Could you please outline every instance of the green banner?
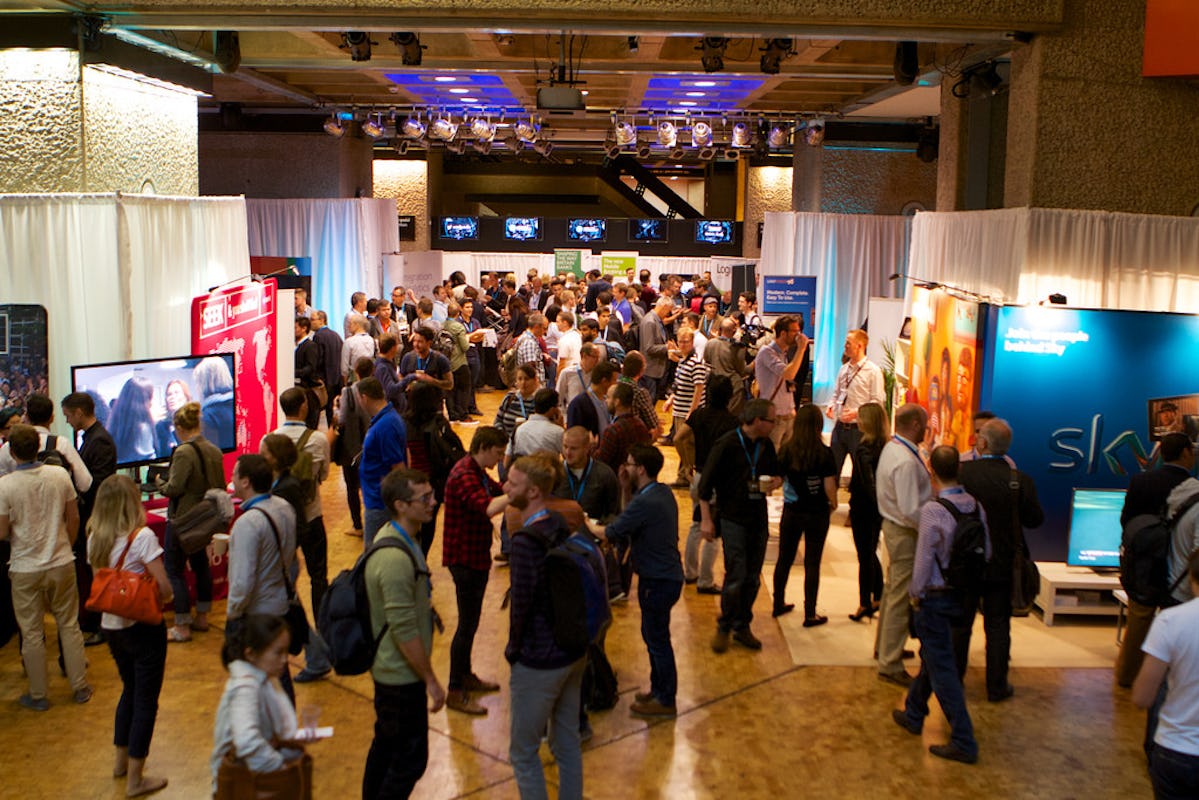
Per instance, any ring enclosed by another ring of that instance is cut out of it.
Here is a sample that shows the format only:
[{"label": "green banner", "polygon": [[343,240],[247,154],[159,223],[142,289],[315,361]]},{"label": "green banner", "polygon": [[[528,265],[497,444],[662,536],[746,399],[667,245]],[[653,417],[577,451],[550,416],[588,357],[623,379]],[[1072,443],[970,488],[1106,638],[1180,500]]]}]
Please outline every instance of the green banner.
[{"label": "green banner", "polygon": [[584,276],[583,263],[583,256],[585,251],[577,249],[554,249],[555,261],[555,266],[554,271],[555,275],[565,272],[573,273],[576,278],[580,279]]},{"label": "green banner", "polygon": [[613,253],[601,253],[601,273],[606,274],[611,274],[615,276],[622,276],[630,269],[636,270],[638,262],[638,252],[615,252]]}]

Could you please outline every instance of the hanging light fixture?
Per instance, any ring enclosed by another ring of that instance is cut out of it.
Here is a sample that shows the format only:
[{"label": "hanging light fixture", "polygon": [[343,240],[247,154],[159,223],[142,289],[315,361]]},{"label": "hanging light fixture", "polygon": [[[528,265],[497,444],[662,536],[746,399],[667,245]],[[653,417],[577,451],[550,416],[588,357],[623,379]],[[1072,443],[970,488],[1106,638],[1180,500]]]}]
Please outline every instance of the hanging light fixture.
[{"label": "hanging light fixture", "polygon": [[373,115],[368,115],[361,126],[363,134],[373,139],[381,138],[385,133],[385,128],[381,114],[375,114]]},{"label": "hanging light fixture", "polygon": [[518,120],[514,128],[516,134],[520,141],[527,143],[532,143],[537,140],[540,130],[540,126],[531,117],[526,120]]},{"label": "hanging light fixture", "polygon": [[767,143],[771,148],[780,149],[787,147],[790,142],[790,128],[780,123],[776,123],[770,130],[767,136]]},{"label": "hanging light fixture", "polygon": [[323,124],[323,128],[326,133],[336,138],[342,138],[346,131],[344,126],[339,118],[338,114],[335,111]]},{"label": "hanging light fixture", "polygon": [[621,147],[626,147],[634,145],[637,140],[637,134],[635,126],[627,121],[616,124],[614,132],[616,143]]},{"label": "hanging light fixture", "polygon": [[496,132],[496,125],[489,120],[483,117],[475,117],[471,124],[471,133],[477,140],[489,142],[494,139]]},{"label": "hanging light fixture", "polygon": [[651,147],[648,141],[640,141],[637,146],[637,151],[636,151],[638,158],[645,159],[649,158],[651,154]]},{"label": "hanging light fixture", "polygon": [[751,141],[752,133],[749,125],[744,122],[737,122],[732,129],[731,143],[733,147],[738,148],[748,147]]},{"label": "hanging light fixture", "polygon": [[417,115],[406,118],[402,124],[401,129],[402,133],[407,137],[414,139],[422,138],[426,132],[426,126]]},{"label": "hanging light fixture", "polygon": [[429,131],[429,135],[433,138],[445,141],[451,141],[455,136],[458,129],[458,124],[453,121],[452,117],[448,116],[439,117],[432,122]]},{"label": "hanging light fixture", "polygon": [[693,146],[702,148],[711,146],[713,133],[709,123],[702,121],[696,121],[691,128],[691,140]]},{"label": "hanging light fixture", "polygon": [[723,57],[729,41],[727,37],[711,36],[704,36],[698,49],[702,51],[701,63],[706,73],[718,72],[724,69]]},{"label": "hanging light fixture", "polygon": [[804,131],[804,140],[807,145],[815,147],[822,145],[825,137],[825,124],[823,119],[813,119],[808,122]]},{"label": "hanging light fixture", "polygon": [[547,159],[551,154],[554,148],[553,143],[545,139],[539,139],[533,143],[533,150]]},{"label": "hanging light fixture", "polygon": [[657,131],[658,142],[664,147],[673,148],[677,143],[677,130],[675,125],[669,121],[663,121],[658,124]]}]

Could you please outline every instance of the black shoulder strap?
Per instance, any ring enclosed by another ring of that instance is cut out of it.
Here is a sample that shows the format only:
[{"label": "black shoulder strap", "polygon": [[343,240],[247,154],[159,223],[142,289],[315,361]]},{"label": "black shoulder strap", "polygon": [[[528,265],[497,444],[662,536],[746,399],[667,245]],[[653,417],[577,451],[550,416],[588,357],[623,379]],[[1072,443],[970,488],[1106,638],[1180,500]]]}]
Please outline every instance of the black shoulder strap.
[{"label": "black shoulder strap", "polygon": [[44,449],[45,451],[49,451],[56,450],[57,439],[57,435],[52,434],[48,434]]},{"label": "black shoulder strap", "polygon": [[375,539],[370,548],[365,552],[363,560],[363,570],[370,556],[379,550],[387,548],[397,548],[402,550],[408,557],[412,563],[415,574],[418,576],[422,575],[431,576],[431,572],[427,569],[422,570],[417,565],[416,560],[414,555],[408,547],[400,538],[388,536]]},{"label": "black shoulder strap", "polygon": [[216,488],[211,481],[211,477],[208,472],[206,461],[202,451],[193,439],[183,443],[192,446],[200,464],[201,470],[206,482],[210,488]]},{"label": "black shoulder strap", "polygon": [[289,576],[282,551],[281,540],[278,530],[273,519],[270,514],[261,508],[255,507],[250,511],[260,511],[267,519],[271,529],[278,549],[281,568],[289,602],[293,600],[295,596],[295,591],[294,586]]}]

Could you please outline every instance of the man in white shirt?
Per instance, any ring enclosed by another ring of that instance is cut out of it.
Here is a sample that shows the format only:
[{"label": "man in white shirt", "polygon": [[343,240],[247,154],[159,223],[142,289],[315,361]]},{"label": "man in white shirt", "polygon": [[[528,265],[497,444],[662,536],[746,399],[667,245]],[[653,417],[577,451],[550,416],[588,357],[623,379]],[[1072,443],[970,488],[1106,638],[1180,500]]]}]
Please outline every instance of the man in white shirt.
[{"label": "man in white shirt", "polygon": [[571,312],[563,310],[557,316],[556,324],[559,334],[557,341],[558,373],[560,375],[565,371],[577,366],[579,362],[582,340],[580,332],[574,328],[574,316]]},{"label": "man in white shirt", "polygon": [[921,508],[931,497],[930,476],[917,448],[927,429],[927,412],[918,404],[910,403],[899,408],[895,416],[895,434],[882,451],[876,473],[878,507],[883,518],[882,531],[889,559],[876,644],[880,679],[907,687],[913,679],[903,666],[903,651],[908,638],[910,610],[908,593],[913,573]]},{"label": "man in white shirt", "polygon": [[509,463],[519,457],[541,451],[557,453],[561,451],[563,432],[561,412],[558,408],[558,394],[554,389],[542,388],[535,393],[533,403],[534,413],[516,428],[510,447],[510,456]]},{"label": "man in white shirt", "polygon": [[[37,431],[39,438],[37,453],[46,452],[51,434],[48,427],[54,421],[54,403],[46,394],[35,393],[27,396],[25,419]],[[83,494],[89,490],[93,482],[90,472],[79,455],[70,439],[60,436],[55,436],[53,448],[61,457],[71,477],[76,493]],[[16,469],[17,463],[11,455],[9,443],[5,443],[0,449],[0,476],[8,474]]]},{"label": "man in white shirt", "polygon": [[835,475],[840,476],[845,458],[856,449],[860,436],[857,421],[858,408],[865,403],[872,402],[885,406],[885,385],[881,369],[866,357],[868,335],[864,330],[856,329],[848,332],[842,354],[846,360],[839,371],[835,384],[833,400],[826,409],[826,415],[835,422],[830,441],[834,459]]},{"label": "man in white shirt", "polygon": [[364,292],[356,291],[351,295],[351,309],[345,316],[343,323],[343,339],[348,338],[352,332],[350,326],[352,317],[356,315],[361,316],[365,316],[366,312],[366,307],[368,298]]},{"label": "man in white shirt", "polygon": [[432,319],[442,324],[448,317],[448,298],[446,288],[442,285],[433,286],[432,293]]},{"label": "man in white shirt", "polygon": [[565,414],[571,402],[581,394],[585,393],[590,383],[591,372],[599,361],[600,351],[593,342],[586,342],[581,344],[579,351],[579,363],[573,367],[565,370],[560,367],[557,382],[557,389],[559,396],[559,406]]},{"label": "man in white shirt", "polygon": [[[788,387],[788,383],[795,380],[810,341],[800,330],[800,323],[797,317],[786,315],[777,319],[774,325],[774,342],[760,350],[753,363],[758,389],[758,396],[769,400],[774,406],[777,422],[771,432],[771,439],[778,451],[791,428],[795,415],[795,405],[794,392]],[[797,343],[795,356],[788,361],[786,352]]]},{"label": "man in white shirt", "polygon": [[340,370],[347,383],[352,376],[352,372],[359,358],[366,357],[373,361],[378,352],[377,341],[368,334],[369,324],[365,316],[357,315],[351,315],[349,322],[349,328],[350,332],[343,344],[341,356]]}]

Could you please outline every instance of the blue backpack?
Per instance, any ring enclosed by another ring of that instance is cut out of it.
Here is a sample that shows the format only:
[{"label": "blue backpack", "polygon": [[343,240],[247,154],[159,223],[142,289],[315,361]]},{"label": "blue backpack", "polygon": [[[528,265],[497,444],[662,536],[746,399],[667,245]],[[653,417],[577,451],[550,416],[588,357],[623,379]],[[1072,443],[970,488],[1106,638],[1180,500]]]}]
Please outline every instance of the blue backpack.
[{"label": "blue backpack", "polygon": [[589,645],[597,641],[611,619],[607,588],[607,577],[602,553],[592,537],[583,530],[572,534],[556,546],[539,532],[533,529],[525,529],[521,532],[536,536],[546,547],[544,596],[555,643],[569,655],[581,657],[586,653]]}]

